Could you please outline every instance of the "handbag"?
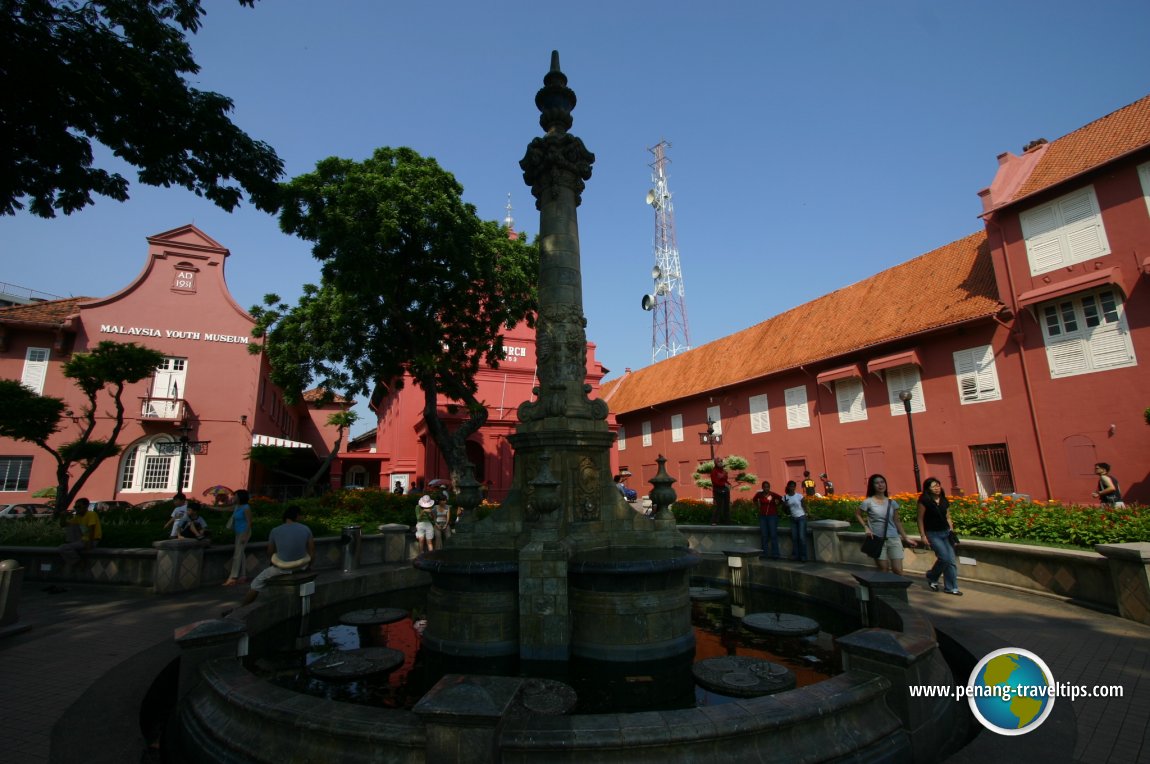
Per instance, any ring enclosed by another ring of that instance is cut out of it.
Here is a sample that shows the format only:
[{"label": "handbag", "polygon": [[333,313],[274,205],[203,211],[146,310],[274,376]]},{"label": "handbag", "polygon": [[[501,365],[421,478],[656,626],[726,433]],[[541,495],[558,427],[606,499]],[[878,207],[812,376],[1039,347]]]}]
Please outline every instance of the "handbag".
[{"label": "handbag", "polygon": [[960,540],[954,530],[949,530],[947,538],[949,543],[953,546],[959,546]]},{"label": "handbag", "polygon": [[[885,544],[885,537],[881,538],[873,535],[868,535],[863,538],[860,547],[862,552],[873,559],[877,559],[881,556],[883,548]],[[887,507],[887,515],[884,527],[884,536],[891,520],[892,507],[888,498]]]},{"label": "handbag", "polygon": [[234,515],[229,517],[226,524],[226,528],[229,530],[232,530],[234,526]]}]

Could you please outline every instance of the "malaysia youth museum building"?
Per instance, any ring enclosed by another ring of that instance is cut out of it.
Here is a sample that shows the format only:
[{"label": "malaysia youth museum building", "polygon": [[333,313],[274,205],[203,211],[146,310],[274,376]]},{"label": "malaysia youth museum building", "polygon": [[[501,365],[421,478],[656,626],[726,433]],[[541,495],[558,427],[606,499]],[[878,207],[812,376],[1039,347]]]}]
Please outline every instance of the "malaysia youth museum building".
[{"label": "malaysia youth museum building", "polygon": [[[62,367],[72,354],[89,350],[102,341],[132,342],[160,351],[165,358],[152,377],[128,386],[123,395],[125,426],[117,441],[123,448],[118,457],[106,460],[82,488],[82,494],[93,500],[121,500],[135,503],[155,498],[170,498],[179,488],[193,498],[216,485],[274,494],[290,490],[283,480],[246,458],[253,445],[278,445],[300,450],[312,464],[327,456],[337,434],[325,421],[346,403],[321,403],[317,390],[308,392],[296,405],[285,404],[281,390],[270,381],[266,356],[248,353],[254,319],[234,301],[225,282],[224,269],[230,251],[191,225],[147,238],[147,256],[141,274],[124,289],[106,298],[69,298],[0,309],[0,377],[20,380],[36,393],[62,398],[77,417],[86,400],[72,381],[63,376]],[[56,485],[54,459],[33,444],[0,438],[0,503],[30,501],[32,493]],[[112,427],[110,395],[99,397],[96,437],[107,437]],[[79,436],[83,420],[65,418],[50,444],[56,447]],[[178,474],[184,436],[189,441],[182,480]]]},{"label": "malaysia youth museum building", "polygon": [[1051,142],[1036,141],[1018,155],[1003,152],[990,185],[981,191],[983,228],[961,239],[731,335],[603,384],[602,395],[619,422],[618,457],[642,478],[641,493],[663,453],[681,496],[704,495],[692,484],[691,473],[710,450],[699,441],[709,418],[722,439],[717,452],[747,457],[751,471],[777,489],[804,473],[828,473],[838,492],[863,493],[869,473],[885,473],[894,492],[915,490],[915,464],[922,478],[939,477],[948,493],[1024,493],[1036,498],[1092,504],[1095,462],[1109,462],[1127,500],[1150,502],[1150,150],[1150,96]]}]

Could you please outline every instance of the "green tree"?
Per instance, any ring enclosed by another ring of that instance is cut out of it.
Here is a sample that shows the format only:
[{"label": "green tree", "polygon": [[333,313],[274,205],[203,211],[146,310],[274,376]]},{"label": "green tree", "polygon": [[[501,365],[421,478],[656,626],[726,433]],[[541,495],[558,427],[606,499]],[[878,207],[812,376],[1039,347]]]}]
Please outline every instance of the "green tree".
[{"label": "green tree", "polygon": [[[233,102],[225,96],[192,88],[187,79],[199,71],[186,36],[198,31],[204,11],[199,0],[86,0],[0,0],[0,119],[0,214],[13,214],[27,205],[32,213],[48,218],[77,211],[93,203],[92,193],[122,201],[128,199],[128,181],[119,174],[93,165],[92,141],[96,141],[139,170],[138,181],[152,186],[181,186],[229,211],[235,208],[245,190],[257,208],[273,212],[282,162],[271,147],[248,136],[228,119]],[[249,7],[255,0],[238,0]]]},{"label": "green tree", "polygon": [[[265,305],[252,308],[258,324],[253,334],[265,337],[274,380],[294,396],[317,379],[322,388],[367,395],[376,385],[399,386],[406,370],[424,393],[424,419],[455,480],[462,477],[467,460],[464,442],[488,420],[487,408],[477,397],[475,376],[484,363],[494,367],[505,357],[501,332],[521,321],[533,322],[539,249],[523,241],[511,240],[499,223],[480,221],[473,206],[462,201],[462,186],[434,161],[406,148],[379,148],[363,163],[334,157],[319,161],[316,170],[284,184],[281,229],[313,243],[313,255],[323,264],[320,286],[307,285],[295,308],[282,303],[276,295],[265,296]],[[453,431],[443,420],[436,400],[439,393],[456,402],[468,415]]]},{"label": "green tree", "polygon": [[[59,430],[66,406],[62,399],[38,395],[14,380],[0,379],[0,436],[33,443],[50,454],[57,464],[56,514],[62,514],[81,490],[88,479],[105,460],[118,454],[120,450],[117,440],[124,426],[125,411],[122,399],[126,385],[137,382],[151,375],[164,358],[161,352],[135,344],[104,341],[88,353],[76,353],[64,364],[63,374],[76,382],[86,401],[79,412],[80,436],[54,448],[48,441]],[[112,429],[107,438],[96,437],[99,394],[107,392],[112,408],[103,414],[112,420]],[[71,472],[74,465],[80,465],[83,469],[73,483]]]}]

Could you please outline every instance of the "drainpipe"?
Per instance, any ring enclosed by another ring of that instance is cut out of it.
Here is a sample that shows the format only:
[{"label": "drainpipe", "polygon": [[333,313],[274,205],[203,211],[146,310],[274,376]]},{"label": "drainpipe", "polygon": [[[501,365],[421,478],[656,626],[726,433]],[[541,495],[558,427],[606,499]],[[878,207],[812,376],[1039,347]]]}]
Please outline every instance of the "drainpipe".
[{"label": "drainpipe", "polygon": [[819,445],[822,462],[822,472],[829,474],[830,470],[828,466],[826,455],[825,439],[823,433],[823,429],[820,404],[819,399],[817,376],[800,365],[798,369],[814,379],[815,383],[814,389],[815,393],[815,417],[818,425],[819,441]]},{"label": "drainpipe", "polygon": [[1053,498],[1042,434],[1036,411],[1029,369],[1023,344],[1024,334],[1022,326],[1023,316],[1017,311],[1013,273],[1007,249],[1006,239],[1001,224],[987,217],[986,224],[996,227],[1000,239],[1008,282],[1008,287],[1011,304],[1011,309],[1015,311],[1014,326],[1010,328],[1010,337],[1018,345],[1020,362],[1026,393],[1028,409],[1036,443],[1038,456],[1047,499]]}]

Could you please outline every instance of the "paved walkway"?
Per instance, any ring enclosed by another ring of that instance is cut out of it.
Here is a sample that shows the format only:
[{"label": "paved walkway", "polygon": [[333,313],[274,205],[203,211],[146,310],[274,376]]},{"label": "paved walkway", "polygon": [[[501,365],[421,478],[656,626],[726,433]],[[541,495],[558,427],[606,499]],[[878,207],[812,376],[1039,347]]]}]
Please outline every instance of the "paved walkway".
[{"label": "paved walkway", "polygon": [[[139,725],[140,688],[177,654],[170,637],[174,629],[197,620],[216,617],[224,606],[236,603],[243,591],[218,586],[181,596],[160,597],[136,590],[70,585],[65,593],[48,593],[41,584],[25,584],[20,605],[20,623],[29,630],[0,638],[0,688],[4,689],[1,763],[35,764],[103,761],[117,763],[151,761]],[[986,764],[990,761],[1023,761],[1033,764],[1071,762],[1124,764],[1150,761],[1150,628],[1055,600],[989,586],[963,584],[964,598],[936,594],[917,584],[910,591],[911,603],[926,610],[938,628],[965,645],[977,658],[997,647],[1012,646],[1027,649],[1045,659],[1059,683],[1122,685],[1123,698],[1059,700],[1050,718],[1037,731],[1012,738],[984,732],[950,761],[956,764]]]}]

